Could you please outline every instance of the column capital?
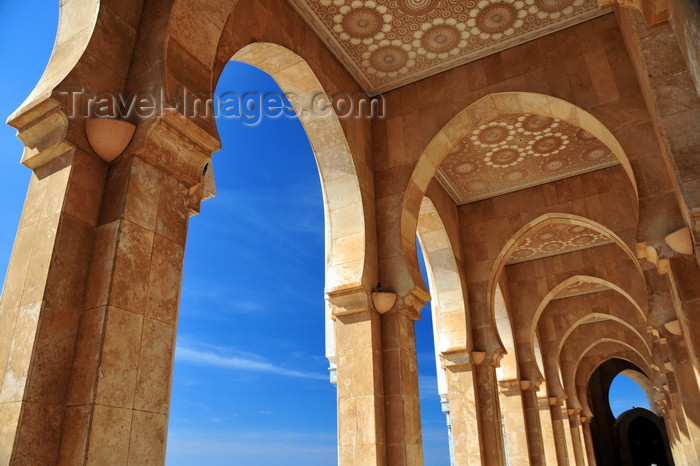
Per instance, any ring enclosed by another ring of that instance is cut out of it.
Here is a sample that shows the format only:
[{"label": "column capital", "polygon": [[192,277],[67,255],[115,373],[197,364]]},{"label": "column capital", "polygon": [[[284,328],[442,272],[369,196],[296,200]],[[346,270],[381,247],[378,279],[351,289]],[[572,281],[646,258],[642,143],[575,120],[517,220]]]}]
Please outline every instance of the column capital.
[{"label": "column capital", "polygon": [[344,287],[326,291],[326,298],[332,306],[332,317],[353,314],[370,310],[370,293],[361,285],[353,285],[355,286]]},{"label": "column capital", "polygon": [[441,352],[440,359],[444,368],[459,367],[463,367],[471,370],[472,362],[472,356],[470,351],[465,348],[458,348]]},{"label": "column capital", "polygon": [[600,5],[601,9],[610,8],[618,5],[624,9],[634,9],[641,13],[647,27],[658,25],[668,20],[669,16],[668,0],[601,0]]}]

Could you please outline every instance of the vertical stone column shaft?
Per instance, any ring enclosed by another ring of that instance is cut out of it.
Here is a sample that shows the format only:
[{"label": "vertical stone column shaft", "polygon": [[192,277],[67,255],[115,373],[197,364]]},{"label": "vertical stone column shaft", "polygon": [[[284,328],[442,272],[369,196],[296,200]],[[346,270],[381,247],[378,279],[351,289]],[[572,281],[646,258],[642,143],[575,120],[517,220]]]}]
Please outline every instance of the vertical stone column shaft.
[{"label": "vertical stone column shaft", "polygon": [[540,421],[540,417],[539,406],[537,396],[537,386],[532,384],[526,389],[522,391],[522,401],[524,413],[527,437],[529,460],[529,465],[544,465],[546,462],[543,441],[542,427]]},{"label": "vertical stone column shaft", "polygon": [[443,361],[446,372],[449,397],[452,438],[455,465],[477,465],[482,463],[482,449],[480,441],[478,418],[479,411],[475,389],[475,380],[473,367],[469,362],[469,354],[465,349],[448,355],[443,355]]},{"label": "vertical stone column shaft", "polygon": [[498,395],[498,387],[496,379],[495,368],[488,359],[484,362],[475,366],[475,369],[479,415],[479,423],[483,448],[482,455],[482,464],[490,466],[505,465],[503,434],[501,424],[501,416]]},{"label": "vertical stone column shaft", "polygon": [[386,464],[386,453],[384,419],[384,409],[380,315],[372,310],[365,310],[355,313],[337,316],[335,322],[337,370],[339,464],[343,466],[364,465],[375,465],[380,466]]},{"label": "vertical stone column shaft", "polygon": [[525,464],[529,463],[528,449],[528,436],[521,388],[519,380],[503,380],[499,381],[500,391],[499,402],[500,400],[500,409],[503,420],[505,435],[505,450],[507,450],[508,464]]},{"label": "vertical stone column shaft", "polygon": [[419,392],[414,323],[419,317],[419,311],[410,308],[400,309],[396,307],[381,316],[382,359],[384,379],[384,393],[387,463],[391,465],[423,465],[423,460]]}]

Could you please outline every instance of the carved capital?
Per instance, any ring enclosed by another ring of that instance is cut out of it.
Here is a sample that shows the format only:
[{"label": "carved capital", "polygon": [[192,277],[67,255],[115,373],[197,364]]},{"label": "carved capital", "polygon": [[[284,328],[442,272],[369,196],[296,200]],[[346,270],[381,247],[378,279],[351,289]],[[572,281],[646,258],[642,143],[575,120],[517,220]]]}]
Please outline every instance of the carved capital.
[{"label": "carved capital", "polygon": [[454,350],[445,351],[440,354],[440,358],[442,363],[442,366],[446,368],[455,367],[460,367],[465,366],[470,368],[472,363],[471,353],[466,349],[452,349]]},{"label": "carved capital", "polygon": [[333,316],[349,315],[369,310],[370,304],[369,293],[362,285],[335,289],[326,292],[326,296],[328,300],[333,306]]}]

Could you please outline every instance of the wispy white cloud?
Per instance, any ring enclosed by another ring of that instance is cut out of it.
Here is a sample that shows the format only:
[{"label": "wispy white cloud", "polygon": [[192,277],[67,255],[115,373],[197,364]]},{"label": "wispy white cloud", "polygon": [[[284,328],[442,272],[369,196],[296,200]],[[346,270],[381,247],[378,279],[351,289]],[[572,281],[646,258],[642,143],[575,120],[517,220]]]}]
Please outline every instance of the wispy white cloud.
[{"label": "wispy white cloud", "polygon": [[246,356],[226,354],[221,348],[216,349],[197,349],[179,344],[176,346],[175,360],[192,364],[210,366],[242,371],[247,371],[268,373],[287,376],[320,380],[326,380],[327,376],[323,374],[314,373],[286,368],[273,364],[261,356],[245,352]]}]

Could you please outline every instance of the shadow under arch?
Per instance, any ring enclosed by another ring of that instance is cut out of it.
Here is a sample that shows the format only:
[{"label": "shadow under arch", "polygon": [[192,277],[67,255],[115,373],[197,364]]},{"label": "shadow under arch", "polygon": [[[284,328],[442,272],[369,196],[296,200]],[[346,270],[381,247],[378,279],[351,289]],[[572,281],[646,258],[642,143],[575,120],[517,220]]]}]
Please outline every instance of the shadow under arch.
[{"label": "shadow under arch", "polygon": [[644,338],[642,334],[633,326],[620,317],[609,314],[599,313],[594,312],[584,316],[571,325],[562,336],[558,344],[555,355],[558,362],[561,355],[561,352],[568,338],[577,328],[591,320],[598,319],[617,322],[632,331],[644,344],[650,355],[652,353],[652,349],[649,343]]},{"label": "shadow under arch", "polygon": [[[603,364],[612,359],[620,359],[628,362],[636,366],[651,380],[653,373],[649,359],[640,353],[638,349],[628,343],[612,338],[602,338],[591,344],[581,352],[574,365],[574,369],[571,373],[573,380],[564,380],[565,384],[573,383],[572,392],[575,396],[573,400],[584,412],[590,415],[591,411],[587,397],[581,397],[577,387],[577,381],[582,380],[585,387],[590,383],[590,379],[594,371]],[[582,362],[598,345],[611,344],[620,348],[621,351],[630,351],[640,359],[638,361],[634,361],[626,357],[615,354],[611,352],[590,368],[585,374],[580,372],[582,369]]]},{"label": "shadow under arch", "polygon": [[[643,271],[634,254],[627,244],[615,233],[605,226],[586,218],[572,214],[558,213],[545,213],[525,225],[512,236],[506,243],[499,254],[492,268],[487,291],[487,310],[493,316],[496,286],[512,253],[516,250],[518,242],[523,238],[536,232],[550,224],[561,223],[582,226],[590,229],[606,237],[619,247],[632,262],[642,283],[646,285]],[[539,305],[531,322],[529,332],[530,350],[534,361],[534,342],[537,323],[542,313],[550,301],[563,290],[576,281],[587,281],[603,285],[625,296],[637,309],[645,320],[646,316],[641,305],[624,290],[618,286],[606,280],[597,277],[583,276],[576,275],[569,278],[549,291]],[[646,307],[646,301],[642,305]],[[640,299],[645,299],[643,295]]]},{"label": "shadow under arch", "polygon": [[[425,287],[419,270],[415,246],[412,240],[416,230],[417,220],[421,201],[438,168],[453,147],[474,130],[491,121],[499,115],[510,113],[529,113],[561,119],[586,130],[606,145],[618,160],[625,172],[638,200],[638,190],[630,162],[621,146],[612,133],[595,117],[572,103],[552,96],[528,92],[502,92],[486,95],[470,105],[456,115],[441,128],[428,144],[419,157],[406,188],[402,203],[400,222],[400,231],[404,259],[414,288],[425,291]],[[638,202],[633,205],[635,218],[638,218]],[[494,287],[489,289],[489,300],[493,299]],[[487,307],[492,313],[492,303]]]},{"label": "shadow under arch", "polygon": [[[361,190],[353,157],[338,118],[332,110],[324,113],[299,118],[308,138],[315,156],[321,180],[325,211],[326,259],[326,294],[355,292],[370,284],[365,279],[365,261],[367,253],[365,211]],[[242,62],[256,67],[269,74],[286,95],[308,95],[325,96],[325,92],[310,67],[300,56],[280,45],[259,42],[247,45],[233,55],[232,60]],[[297,101],[290,102],[301,115],[302,109]]]}]

